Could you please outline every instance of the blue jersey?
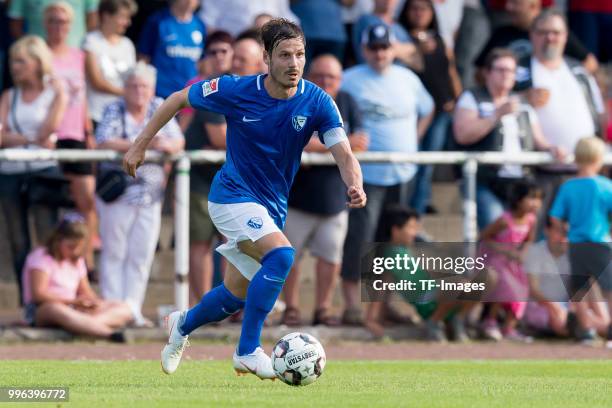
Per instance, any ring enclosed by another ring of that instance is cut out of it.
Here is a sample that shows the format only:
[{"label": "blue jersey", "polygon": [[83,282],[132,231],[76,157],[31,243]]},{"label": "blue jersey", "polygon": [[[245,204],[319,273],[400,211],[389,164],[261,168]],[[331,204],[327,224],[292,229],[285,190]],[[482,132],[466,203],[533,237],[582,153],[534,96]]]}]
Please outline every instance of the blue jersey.
[{"label": "blue jersey", "polygon": [[149,57],[152,65],[158,70],[156,89],[156,95],[166,99],[173,92],[183,89],[186,83],[197,75],[197,63],[203,55],[206,30],[204,23],[195,15],[189,22],[178,21],[167,8],[151,16],[147,21],[142,31],[138,46],[138,52]]},{"label": "blue jersey", "polygon": [[297,92],[290,99],[278,99],[270,97],[264,87],[265,75],[237,77],[227,75],[219,78],[202,81],[192,85],[189,91],[189,102],[194,108],[212,111],[225,115],[227,123],[227,145],[226,162],[214,178],[209,197],[209,201],[221,204],[255,202],[264,206],[279,228],[283,228],[287,210],[287,201],[291,185],[300,163],[302,151],[315,130],[323,142],[323,134],[331,129],[342,128],[343,123],[333,99],[317,86],[303,79],[298,84]]}]

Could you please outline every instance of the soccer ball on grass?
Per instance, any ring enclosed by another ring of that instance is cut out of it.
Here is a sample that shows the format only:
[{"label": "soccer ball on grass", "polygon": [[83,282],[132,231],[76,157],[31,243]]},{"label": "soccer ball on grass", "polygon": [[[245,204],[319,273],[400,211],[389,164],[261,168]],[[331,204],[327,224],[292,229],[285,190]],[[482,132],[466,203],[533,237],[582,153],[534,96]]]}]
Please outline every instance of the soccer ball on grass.
[{"label": "soccer ball on grass", "polygon": [[326,357],[324,349],[318,340],[312,336],[305,333],[295,332],[284,336],[279,340],[273,348],[271,356],[273,368],[277,377],[287,384],[297,386],[310,384],[317,380],[323,372],[326,361]]}]

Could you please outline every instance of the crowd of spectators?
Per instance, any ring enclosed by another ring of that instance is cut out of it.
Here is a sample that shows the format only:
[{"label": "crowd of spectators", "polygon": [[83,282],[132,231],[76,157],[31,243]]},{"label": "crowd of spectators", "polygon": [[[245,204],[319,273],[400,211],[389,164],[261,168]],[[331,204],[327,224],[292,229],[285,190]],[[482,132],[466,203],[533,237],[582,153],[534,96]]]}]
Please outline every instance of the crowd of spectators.
[{"label": "crowd of spectators", "polygon": [[[564,160],[583,138],[595,135],[606,141],[612,140],[605,70],[612,57],[612,8],[607,1],[547,0],[167,0],[7,0],[0,5],[0,71],[0,84],[4,90],[0,103],[0,148],[53,149],[111,149],[124,153],[163,99],[193,82],[222,75],[265,75],[267,70],[257,29],[271,18],[282,17],[299,22],[306,36],[306,77],[329,93],[338,105],[353,151],[407,152],[452,150],[505,152],[510,156],[533,150],[550,152],[557,162],[534,168],[511,164],[479,166],[476,192],[478,223],[483,241],[529,245],[542,236],[547,240],[532,245],[523,265],[523,255],[500,259],[492,268],[508,272],[497,279],[499,291],[519,287],[517,298],[533,297],[535,302],[489,302],[484,309],[482,332],[486,337],[525,340],[518,323],[566,336],[570,322],[586,322],[603,333],[609,321],[609,311],[589,293],[587,308],[573,308],[559,293],[561,285],[552,275],[569,269],[561,244],[566,240],[563,226],[549,224],[547,215],[560,185],[577,172],[576,166]],[[151,326],[141,311],[159,234],[164,187],[171,172],[169,165],[145,164],[134,181],[126,179],[114,163],[0,162],[0,200],[15,273],[31,325],[61,325],[76,332],[108,337],[123,324]],[[280,322],[292,326],[306,323],[300,308],[300,259],[306,249],[316,258],[315,325],[366,325],[377,337],[384,333],[382,321],[404,321],[387,300],[370,306],[364,321],[360,299],[359,262],[366,243],[382,239],[399,246],[426,239],[419,218],[437,211],[430,192],[435,166],[393,163],[362,165],[368,206],[348,212],[343,201],[344,188],[338,170],[327,167],[302,167],[290,196],[286,233],[299,255],[284,290],[285,311]],[[217,166],[193,165],[191,172],[190,201],[190,305],[212,288],[215,244],[222,240],[208,216],[207,197]],[[226,118],[216,113],[185,109],[158,134],[152,148],[170,154],[184,150],[225,149]],[[452,326],[455,339],[466,339],[464,319],[475,305],[436,305],[425,313],[422,305],[415,305],[432,340],[444,339],[443,321]],[[80,215],[79,228],[67,228],[57,209],[69,203]],[[332,296],[340,279],[344,303],[341,317],[333,313]],[[102,302],[88,285],[86,273],[99,278]],[[61,300],[50,277],[64,274]],[[325,148],[314,136],[305,151],[324,152]],[[91,318],[91,328],[83,329],[85,318]],[[98,266],[93,255],[100,250]]]}]

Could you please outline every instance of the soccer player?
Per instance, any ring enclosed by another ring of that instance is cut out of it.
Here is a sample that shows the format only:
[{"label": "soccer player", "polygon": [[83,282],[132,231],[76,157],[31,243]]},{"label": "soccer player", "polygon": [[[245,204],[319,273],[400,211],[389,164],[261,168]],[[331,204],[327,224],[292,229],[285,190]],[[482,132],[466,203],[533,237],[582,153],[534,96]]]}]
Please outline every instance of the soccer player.
[{"label": "soccer player", "polygon": [[347,189],[348,208],[360,208],[366,205],[366,196],[363,190],[361,169],[350,148],[339,112],[332,98],[315,85],[302,79],[305,60],[305,38],[299,27],[288,20],[274,19],[262,27],[261,33],[264,46],[264,58],[270,74],[244,77],[225,76],[199,82],[170,96],[160,107],[125,156],[124,163],[127,172],[134,176],[136,169],[143,161],[146,148],[162,126],[181,109],[190,106],[224,114],[227,121],[227,161],[214,179],[209,196],[209,211],[214,224],[228,241],[217,249],[229,262],[223,283],[204,295],[199,304],[187,311],[171,313],[168,318],[169,340],[161,354],[162,369],[169,374],[177,369],[189,334],[202,325],[222,320],[244,308],[244,315],[240,340],[233,357],[234,368],[238,374],[252,373],[262,379],[275,379],[270,359],[260,346],[260,336],[264,321],[279,295],[294,260],[294,250],[282,231],[287,211],[287,199],[294,176],[298,169],[302,151],[315,130],[331,152],[338,166]]}]

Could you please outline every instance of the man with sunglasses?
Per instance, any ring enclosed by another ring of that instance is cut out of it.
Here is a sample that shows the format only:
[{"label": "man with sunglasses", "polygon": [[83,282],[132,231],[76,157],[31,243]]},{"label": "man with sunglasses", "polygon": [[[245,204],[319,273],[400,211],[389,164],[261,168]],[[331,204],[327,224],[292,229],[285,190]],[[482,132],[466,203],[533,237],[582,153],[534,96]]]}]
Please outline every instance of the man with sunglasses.
[{"label": "man with sunglasses", "polygon": [[[416,152],[419,140],[424,134],[431,122],[434,110],[433,100],[415,74],[407,68],[393,64],[395,53],[393,45],[394,39],[389,27],[384,24],[376,24],[369,27],[362,36],[362,48],[366,63],[352,68],[345,72],[342,89],[350,94],[356,100],[364,118],[364,129],[370,136],[369,151],[402,152]],[[412,164],[363,164],[364,189],[369,199],[366,208],[354,209],[350,211],[348,233],[345,243],[341,275],[343,279],[343,291],[345,298],[344,322],[358,324],[360,320],[359,264],[364,243],[374,241],[379,217],[387,203],[409,203],[412,194],[416,166]]]}]

